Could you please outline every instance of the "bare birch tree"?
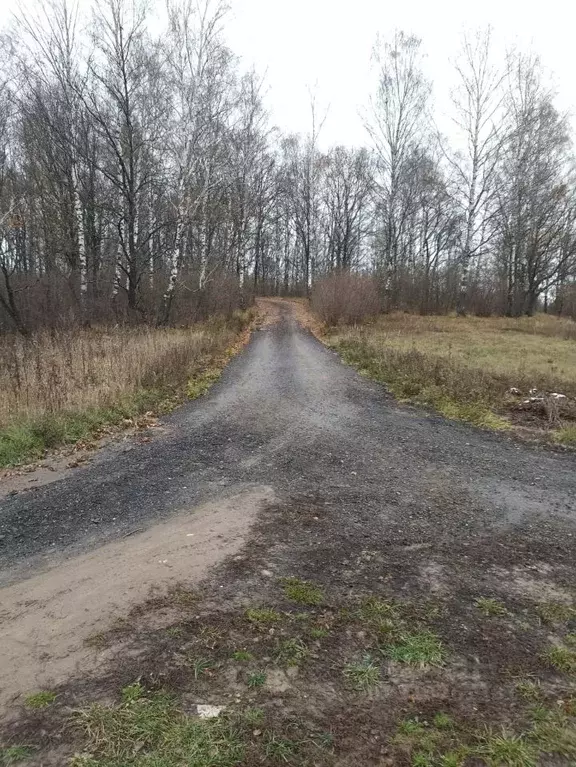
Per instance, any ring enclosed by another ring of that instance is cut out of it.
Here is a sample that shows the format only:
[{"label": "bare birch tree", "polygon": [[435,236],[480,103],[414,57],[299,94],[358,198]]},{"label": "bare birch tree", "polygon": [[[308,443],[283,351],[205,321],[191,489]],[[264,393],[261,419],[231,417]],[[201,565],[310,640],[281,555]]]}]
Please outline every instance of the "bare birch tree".
[{"label": "bare birch tree", "polygon": [[373,52],[378,78],[376,95],[372,101],[370,115],[365,123],[376,152],[377,164],[378,213],[382,217],[383,229],[380,241],[383,252],[381,262],[385,275],[386,288],[393,297],[396,292],[402,256],[400,245],[407,221],[407,211],[402,202],[400,189],[405,180],[404,174],[414,147],[426,141],[426,109],[431,86],[422,74],[422,55],[420,39],[397,30],[390,41],[378,40]]},{"label": "bare birch tree", "polygon": [[502,101],[502,84],[504,76],[503,70],[493,64],[491,49],[491,30],[487,29],[470,36],[464,36],[461,53],[456,63],[459,83],[451,95],[455,111],[455,121],[464,139],[465,149],[451,156],[450,160],[454,173],[454,187],[455,201],[462,211],[465,223],[460,256],[460,286],[457,310],[461,315],[467,312],[468,283],[469,271],[472,260],[483,255],[494,234],[492,218],[495,188],[495,176],[501,137],[497,130],[496,124]]}]

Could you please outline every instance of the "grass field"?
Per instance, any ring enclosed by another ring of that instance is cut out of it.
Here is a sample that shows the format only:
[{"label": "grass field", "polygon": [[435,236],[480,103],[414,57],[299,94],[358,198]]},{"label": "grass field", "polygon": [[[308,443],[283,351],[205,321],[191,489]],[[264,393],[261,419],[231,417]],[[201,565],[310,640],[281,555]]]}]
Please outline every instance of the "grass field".
[{"label": "grass field", "polygon": [[145,327],[98,328],[85,330],[37,334],[30,339],[7,335],[0,339],[0,357],[3,362],[0,372],[0,468],[42,457],[48,449],[92,438],[109,426],[134,425],[134,420],[147,413],[166,412],[185,398],[199,396],[216,379],[231,347],[252,318],[252,312],[238,313],[228,320],[219,318],[187,329],[168,329]]},{"label": "grass field", "polygon": [[[396,397],[433,407],[448,417],[461,419],[486,427],[506,429],[514,424],[544,431],[556,441],[576,443],[576,325],[573,321],[542,315],[531,318],[424,317],[397,313],[383,316],[371,324],[355,327],[341,327],[328,330],[326,341],[348,361],[366,375],[387,385]],[[551,393],[565,394],[567,399],[550,398]],[[525,403],[533,394],[537,401]],[[520,394],[510,393],[515,388]]]}]

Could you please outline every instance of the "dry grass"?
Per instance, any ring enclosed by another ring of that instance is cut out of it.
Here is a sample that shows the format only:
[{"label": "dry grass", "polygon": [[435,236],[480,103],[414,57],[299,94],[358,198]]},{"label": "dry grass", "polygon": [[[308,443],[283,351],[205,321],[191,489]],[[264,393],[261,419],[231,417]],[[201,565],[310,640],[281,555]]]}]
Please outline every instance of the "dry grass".
[{"label": "dry grass", "polygon": [[4,426],[23,416],[32,417],[41,413],[65,410],[78,410],[110,404],[130,392],[153,385],[168,375],[175,377],[195,360],[210,349],[214,342],[213,336],[203,329],[181,330],[165,330],[145,328],[123,329],[114,330],[95,330],[58,333],[52,336],[46,333],[38,334],[29,342],[20,338],[2,339],[0,349],[5,364],[0,371],[0,387],[4,394],[0,404],[0,425]]},{"label": "dry grass", "polygon": [[[349,362],[371,377],[386,384],[396,396],[433,406],[447,416],[494,428],[508,428],[511,420],[549,429],[558,441],[569,442],[573,429],[571,423],[576,417],[576,322],[543,315],[530,318],[426,317],[396,313],[379,317],[373,324],[332,330],[327,339]],[[559,403],[552,400],[526,407],[522,405],[532,388],[540,392],[560,392],[569,398]],[[514,386],[521,395],[512,395],[508,392]]]},{"label": "dry grass", "polygon": [[512,380],[516,375],[519,382],[532,382],[532,387],[538,387],[539,382],[564,387],[557,390],[571,389],[576,395],[576,322],[545,315],[515,319],[505,318],[449,317],[424,317],[402,314],[382,316],[368,331],[373,341],[401,351],[415,350],[448,358],[460,365],[497,374],[503,374]]},{"label": "dry grass", "polygon": [[45,449],[88,436],[104,424],[115,423],[147,410],[166,410],[182,398],[183,392],[193,397],[201,394],[216,377],[215,364],[235,341],[251,317],[250,313],[237,313],[229,320],[214,320],[185,329],[165,329],[146,327],[103,328],[38,334],[29,339],[13,336],[0,337],[0,356],[3,362],[0,373],[0,467],[40,455]]}]

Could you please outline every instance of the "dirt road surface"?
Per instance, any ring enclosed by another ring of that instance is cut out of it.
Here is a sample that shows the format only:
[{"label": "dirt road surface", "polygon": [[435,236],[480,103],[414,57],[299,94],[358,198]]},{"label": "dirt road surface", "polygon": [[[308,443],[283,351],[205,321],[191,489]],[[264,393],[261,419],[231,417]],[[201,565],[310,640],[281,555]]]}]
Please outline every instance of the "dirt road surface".
[{"label": "dirt road surface", "polygon": [[[544,626],[524,638],[511,626],[491,628],[475,620],[473,599],[482,595],[496,596],[525,611],[542,602],[573,604],[576,530],[576,462],[574,456],[531,447],[395,403],[381,387],[361,377],[299,325],[290,302],[264,302],[269,317],[206,397],[178,409],[148,443],[113,449],[72,476],[3,501],[0,507],[0,578],[1,662],[16,664],[19,645],[26,672],[15,671],[0,693],[4,703],[51,680],[62,683],[62,673],[86,669],[84,654],[65,644],[69,665],[50,665],[63,634],[69,635],[75,622],[95,627],[72,596],[82,585],[82,564],[90,556],[89,579],[116,572],[123,593],[136,583],[166,588],[181,580],[199,581],[219,561],[211,577],[223,610],[272,598],[276,576],[299,575],[345,596],[370,586],[398,598],[424,597],[442,600],[452,611],[449,623],[435,626],[456,655],[475,659],[476,700],[482,685],[488,702],[492,694],[490,686],[508,662],[527,668],[547,630]],[[202,566],[202,551],[174,545],[165,557],[156,546],[151,559],[138,556],[165,524],[176,524],[184,540],[200,506],[205,523],[213,513],[221,545],[220,557],[213,552]],[[44,582],[70,591],[70,615],[63,607],[47,616],[45,606],[55,596],[39,586]],[[107,620],[127,613],[129,598],[114,606],[112,588],[99,597],[108,605]],[[41,612],[45,632],[39,649],[25,632]],[[162,574],[162,559],[176,569]],[[152,575],[141,563],[155,560]],[[199,556],[201,567],[189,572]],[[133,566],[119,566],[126,556]],[[132,597],[142,599],[142,587]],[[511,639],[503,644],[501,631]]]}]

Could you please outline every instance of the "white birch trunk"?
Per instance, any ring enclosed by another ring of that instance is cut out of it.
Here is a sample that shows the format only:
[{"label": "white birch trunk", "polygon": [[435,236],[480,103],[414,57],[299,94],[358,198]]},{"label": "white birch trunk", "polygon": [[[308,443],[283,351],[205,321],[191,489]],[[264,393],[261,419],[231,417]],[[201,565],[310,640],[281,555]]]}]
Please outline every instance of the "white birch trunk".
[{"label": "white birch trunk", "polygon": [[120,224],[120,228],[121,234],[119,238],[117,252],[115,272],[112,291],[112,298],[115,298],[118,294],[121,283],[122,271],[123,248],[122,243],[122,224]]},{"label": "white birch trunk", "polygon": [[155,226],[155,221],[153,213],[153,208],[152,189],[150,190],[149,211],[150,220],[149,229],[149,234],[147,243],[148,255],[148,277],[150,290],[153,291],[154,287],[154,270],[153,237],[152,233]]},{"label": "white birch trunk", "polygon": [[169,301],[175,289],[178,275],[180,242],[181,238],[181,223],[179,219],[177,223],[175,241],[174,247],[170,259],[170,274],[168,284],[164,296],[165,305]]},{"label": "white birch trunk", "polygon": [[85,236],[82,204],[79,193],[79,184],[76,166],[73,167],[73,189],[74,211],[76,222],[78,254],[78,258],[80,281],[80,299],[81,305],[84,305],[88,289],[87,280],[87,263],[85,241]]},{"label": "white birch trunk", "polygon": [[203,197],[201,204],[201,208],[199,240],[200,269],[199,274],[199,289],[203,290],[206,284],[207,272],[207,254],[206,239],[205,216],[205,201]]}]

